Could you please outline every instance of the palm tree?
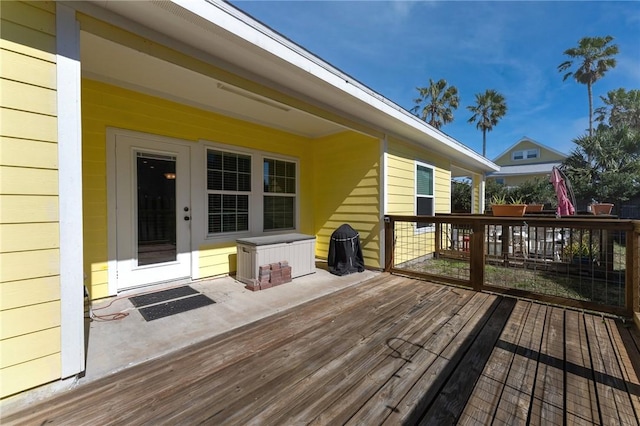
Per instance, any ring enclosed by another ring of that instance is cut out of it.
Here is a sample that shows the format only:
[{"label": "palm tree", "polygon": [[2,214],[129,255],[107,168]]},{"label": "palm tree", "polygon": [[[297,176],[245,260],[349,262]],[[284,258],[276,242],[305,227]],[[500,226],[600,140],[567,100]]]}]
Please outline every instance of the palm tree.
[{"label": "palm tree", "polygon": [[572,76],[579,83],[587,85],[589,104],[589,136],[593,136],[593,106],[592,85],[603,76],[610,69],[616,67],[616,59],[613,57],[619,52],[617,44],[609,44],[613,39],[612,35],[604,37],[585,37],[579,40],[578,46],[565,50],[563,53],[571,59],[562,63],[557,67],[559,72],[563,72],[569,70],[577,59],[577,70],[568,72],[563,76],[563,81]]},{"label": "palm tree", "polygon": [[445,124],[452,122],[454,119],[453,114],[453,110],[457,109],[459,102],[458,90],[455,86],[447,86],[446,80],[442,79],[436,82],[429,78],[429,87],[416,88],[419,92],[419,98],[414,100],[416,105],[411,109],[411,112],[437,129],[439,129]]},{"label": "palm tree", "polygon": [[466,108],[474,114],[468,121],[470,123],[476,122],[476,128],[482,130],[483,136],[483,146],[482,155],[486,157],[486,132],[491,131],[498,122],[507,112],[507,106],[504,96],[495,90],[489,89],[482,93],[476,94],[476,104]]}]

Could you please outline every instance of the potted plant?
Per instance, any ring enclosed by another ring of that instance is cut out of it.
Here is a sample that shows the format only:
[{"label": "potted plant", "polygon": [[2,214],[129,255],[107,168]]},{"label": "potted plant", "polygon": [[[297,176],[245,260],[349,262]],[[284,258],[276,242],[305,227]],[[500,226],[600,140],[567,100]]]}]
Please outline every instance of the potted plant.
[{"label": "potted plant", "polygon": [[527,203],[525,212],[528,213],[537,213],[542,212],[543,208],[544,208],[544,204],[538,203]]},{"label": "potted plant", "polygon": [[607,215],[611,214],[612,209],[614,205],[615,204],[609,203],[601,203],[595,202],[590,205],[591,211],[592,214],[597,215]]},{"label": "potted plant", "polygon": [[509,201],[506,200],[506,196],[502,195],[497,195],[491,198],[491,208],[493,216],[499,216],[503,217],[508,216],[523,216],[526,208],[526,204],[524,204],[520,198],[515,198],[511,197]]}]

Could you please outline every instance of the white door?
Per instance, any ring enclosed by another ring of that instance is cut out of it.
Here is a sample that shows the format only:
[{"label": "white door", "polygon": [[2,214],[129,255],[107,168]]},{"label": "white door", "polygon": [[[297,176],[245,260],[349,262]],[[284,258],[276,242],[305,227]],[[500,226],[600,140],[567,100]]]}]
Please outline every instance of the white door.
[{"label": "white door", "polygon": [[142,137],[117,134],[116,139],[116,186],[117,290],[191,276],[191,255],[190,232],[191,207],[190,202],[190,149],[188,145],[158,141]]}]

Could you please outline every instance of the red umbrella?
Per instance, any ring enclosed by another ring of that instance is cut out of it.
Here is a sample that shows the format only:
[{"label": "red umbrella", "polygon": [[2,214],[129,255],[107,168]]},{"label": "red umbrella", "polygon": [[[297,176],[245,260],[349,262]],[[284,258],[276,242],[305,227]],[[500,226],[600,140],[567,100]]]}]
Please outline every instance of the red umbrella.
[{"label": "red umbrella", "polygon": [[551,174],[550,181],[553,185],[557,195],[558,201],[557,214],[561,216],[571,215],[575,214],[575,209],[568,196],[566,183],[559,170],[554,166]]}]

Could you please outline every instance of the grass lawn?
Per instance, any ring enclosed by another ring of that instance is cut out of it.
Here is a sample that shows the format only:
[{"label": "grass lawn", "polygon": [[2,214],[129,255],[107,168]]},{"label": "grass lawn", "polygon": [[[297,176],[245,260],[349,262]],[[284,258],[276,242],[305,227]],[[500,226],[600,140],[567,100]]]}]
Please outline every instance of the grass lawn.
[{"label": "grass lawn", "polygon": [[[614,259],[622,259],[622,263],[614,261],[614,273],[603,276],[594,272],[593,266],[581,265],[570,268],[555,262],[525,265],[522,261],[505,266],[494,264],[485,263],[485,285],[518,289],[546,295],[550,295],[578,300],[591,301],[613,306],[624,306],[624,275],[616,271],[624,270],[624,252],[615,254]],[[469,262],[464,260],[439,258],[441,259],[429,259],[411,265],[410,270],[465,280],[470,278]]]}]

